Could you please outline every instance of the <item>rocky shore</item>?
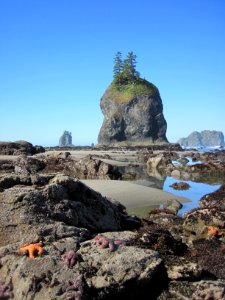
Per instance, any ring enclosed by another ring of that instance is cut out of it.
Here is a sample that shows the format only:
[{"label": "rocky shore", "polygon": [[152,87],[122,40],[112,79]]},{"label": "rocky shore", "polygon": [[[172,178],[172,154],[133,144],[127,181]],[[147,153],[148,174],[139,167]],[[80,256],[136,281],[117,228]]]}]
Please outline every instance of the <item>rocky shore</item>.
[{"label": "rocky shore", "polygon": [[[146,148],[130,149],[113,149],[109,150],[90,149],[89,153],[68,151],[49,151],[32,155],[24,153],[16,157],[0,156],[0,201],[1,205],[0,220],[0,299],[24,299],[28,300],[49,299],[107,299],[170,299],[225,299],[225,189],[224,185],[216,192],[204,196],[200,201],[200,207],[187,213],[182,218],[177,216],[180,204],[170,200],[164,208],[152,210],[147,218],[143,219],[128,215],[124,206],[117,201],[105,197],[90,188],[79,180],[86,179],[122,180],[124,175],[118,165],[122,162],[135,165],[146,164],[149,173],[168,174],[181,178],[189,178],[197,180],[209,174],[219,174],[223,179],[224,173],[225,151],[210,153],[187,152],[168,149],[159,150]],[[199,164],[184,164],[185,158]]]}]

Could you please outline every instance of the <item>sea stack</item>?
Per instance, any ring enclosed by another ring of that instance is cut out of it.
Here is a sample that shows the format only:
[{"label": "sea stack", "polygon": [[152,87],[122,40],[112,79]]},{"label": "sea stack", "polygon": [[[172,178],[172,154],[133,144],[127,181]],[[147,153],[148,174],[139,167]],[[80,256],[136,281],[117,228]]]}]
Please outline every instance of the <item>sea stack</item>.
[{"label": "sea stack", "polygon": [[224,147],[225,145],[223,132],[214,130],[204,130],[200,132],[196,131],[192,132],[188,137],[179,139],[178,142],[181,146],[186,147]]},{"label": "sea stack", "polygon": [[69,147],[73,146],[72,141],[72,133],[68,131],[64,131],[63,135],[60,137],[59,142],[59,146],[62,147]]},{"label": "sea stack", "polygon": [[159,91],[156,86],[144,79],[140,78],[140,73],[136,71],[136,56],[133,52],[129,52],[125,60],[121,60],[121,53],[119,52],[115,56],[114,74],[114,78],[112,82],[105,92],[101,99],[100,106],[104,116],[104,120],[98,136],[98,145],[127,146],[146,145],[168,143],[166,136],[167,124],[163,114],[163,106]]},{"label": "sea stack", "polygon": [[104,116],[104,120],[98,136],[98,145],[146,145],[154,143],[168,143],[166,136],[167,124],[163,114],[163,106],[159,91],[153,84],[143,79],[139,79],[133,86],[125,86],[122,90],[117,89],[114,82],[108,87],[101,99],[100,106]]}]

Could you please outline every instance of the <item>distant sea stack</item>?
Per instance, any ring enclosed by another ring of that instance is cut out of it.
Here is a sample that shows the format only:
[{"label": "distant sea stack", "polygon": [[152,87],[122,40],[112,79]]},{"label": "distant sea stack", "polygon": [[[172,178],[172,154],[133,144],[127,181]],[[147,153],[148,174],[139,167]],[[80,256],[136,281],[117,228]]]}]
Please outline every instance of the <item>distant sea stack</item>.
[{"label": "distant sea stack", "polygon": [[201,132],[196,131],[192,132],[188,137],[179,139],[178,142],[181,146],[186,147],[213,147],[218,146],[222,147],[225,145],[224,140],[224,136],[222,132],[220,131],[215,131],[205,130]]},{"label": "distant sea stack", "polygon": [[63,135],[60,137],[59,142],[59,146],[62,147],[68,147],[66,146],[70,147],[73,146],[72,141],[72,133],[68,131],[64,131]]},{"label": "distant sea stack", "polygon": [[[114,79],[101,98],[100,106],[104,116],[104,120],[98,136],[98,145],[149,145],[155,143],[168,143],[166,136],[167,124],[163,114],[163,106],[159,91],[154,85],[146,80],[139,77],[139,73],[135,69],[135,61],[136,56],[131,52],[126,60],[122,61],[116,57],[114,69]],[[115,70],[116,64],[121,64],[121,66]]]}]

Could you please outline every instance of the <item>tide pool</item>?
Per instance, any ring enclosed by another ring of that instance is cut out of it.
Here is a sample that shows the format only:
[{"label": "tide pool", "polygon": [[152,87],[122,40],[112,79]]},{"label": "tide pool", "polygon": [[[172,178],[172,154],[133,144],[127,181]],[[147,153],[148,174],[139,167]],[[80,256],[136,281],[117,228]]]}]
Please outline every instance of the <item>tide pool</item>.
[{"label": "tide pool", "polygon": [[[190,211],[192,209],[199,207],[199,200],[205,195],[213,192],[217,190],[222,185],[218,184],[212,185],[204,183],[200,183],[191,181],[178,180],[168,176],[164,182],[163,189],[163,191],[169,192],[175,195],[185,197],[191,200],[191,202],[189,202],[183,203],[183,208],[179,211],[178,215],[181,216],[186,212]],[[189,184],[190,188],[187,190],[176,190],[171,187],[171,185],[176,182],[185,182]]]}]

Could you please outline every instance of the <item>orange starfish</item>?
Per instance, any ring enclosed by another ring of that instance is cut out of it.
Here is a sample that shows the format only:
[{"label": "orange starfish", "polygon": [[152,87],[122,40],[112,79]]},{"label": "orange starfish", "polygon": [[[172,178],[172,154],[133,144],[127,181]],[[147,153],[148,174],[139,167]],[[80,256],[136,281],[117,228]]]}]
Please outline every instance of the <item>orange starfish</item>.
[{"label": "orange starfish", "polygon": [[214,226],[209,226],[208,229],[208,235],[212,236],[216,236],[220,235],[219,228]]},{"label": "orange starfish", "polygon": [[34,255],[36,254],[41,255],[43,253],[43,249],[42,248],[43,242],[41,241],[38,243],[30,244],[26,244],[22,246],[19,250],[20,253],[27,252],[28,250],[29,258],[30,258],[34,259],[35,257]]}]

